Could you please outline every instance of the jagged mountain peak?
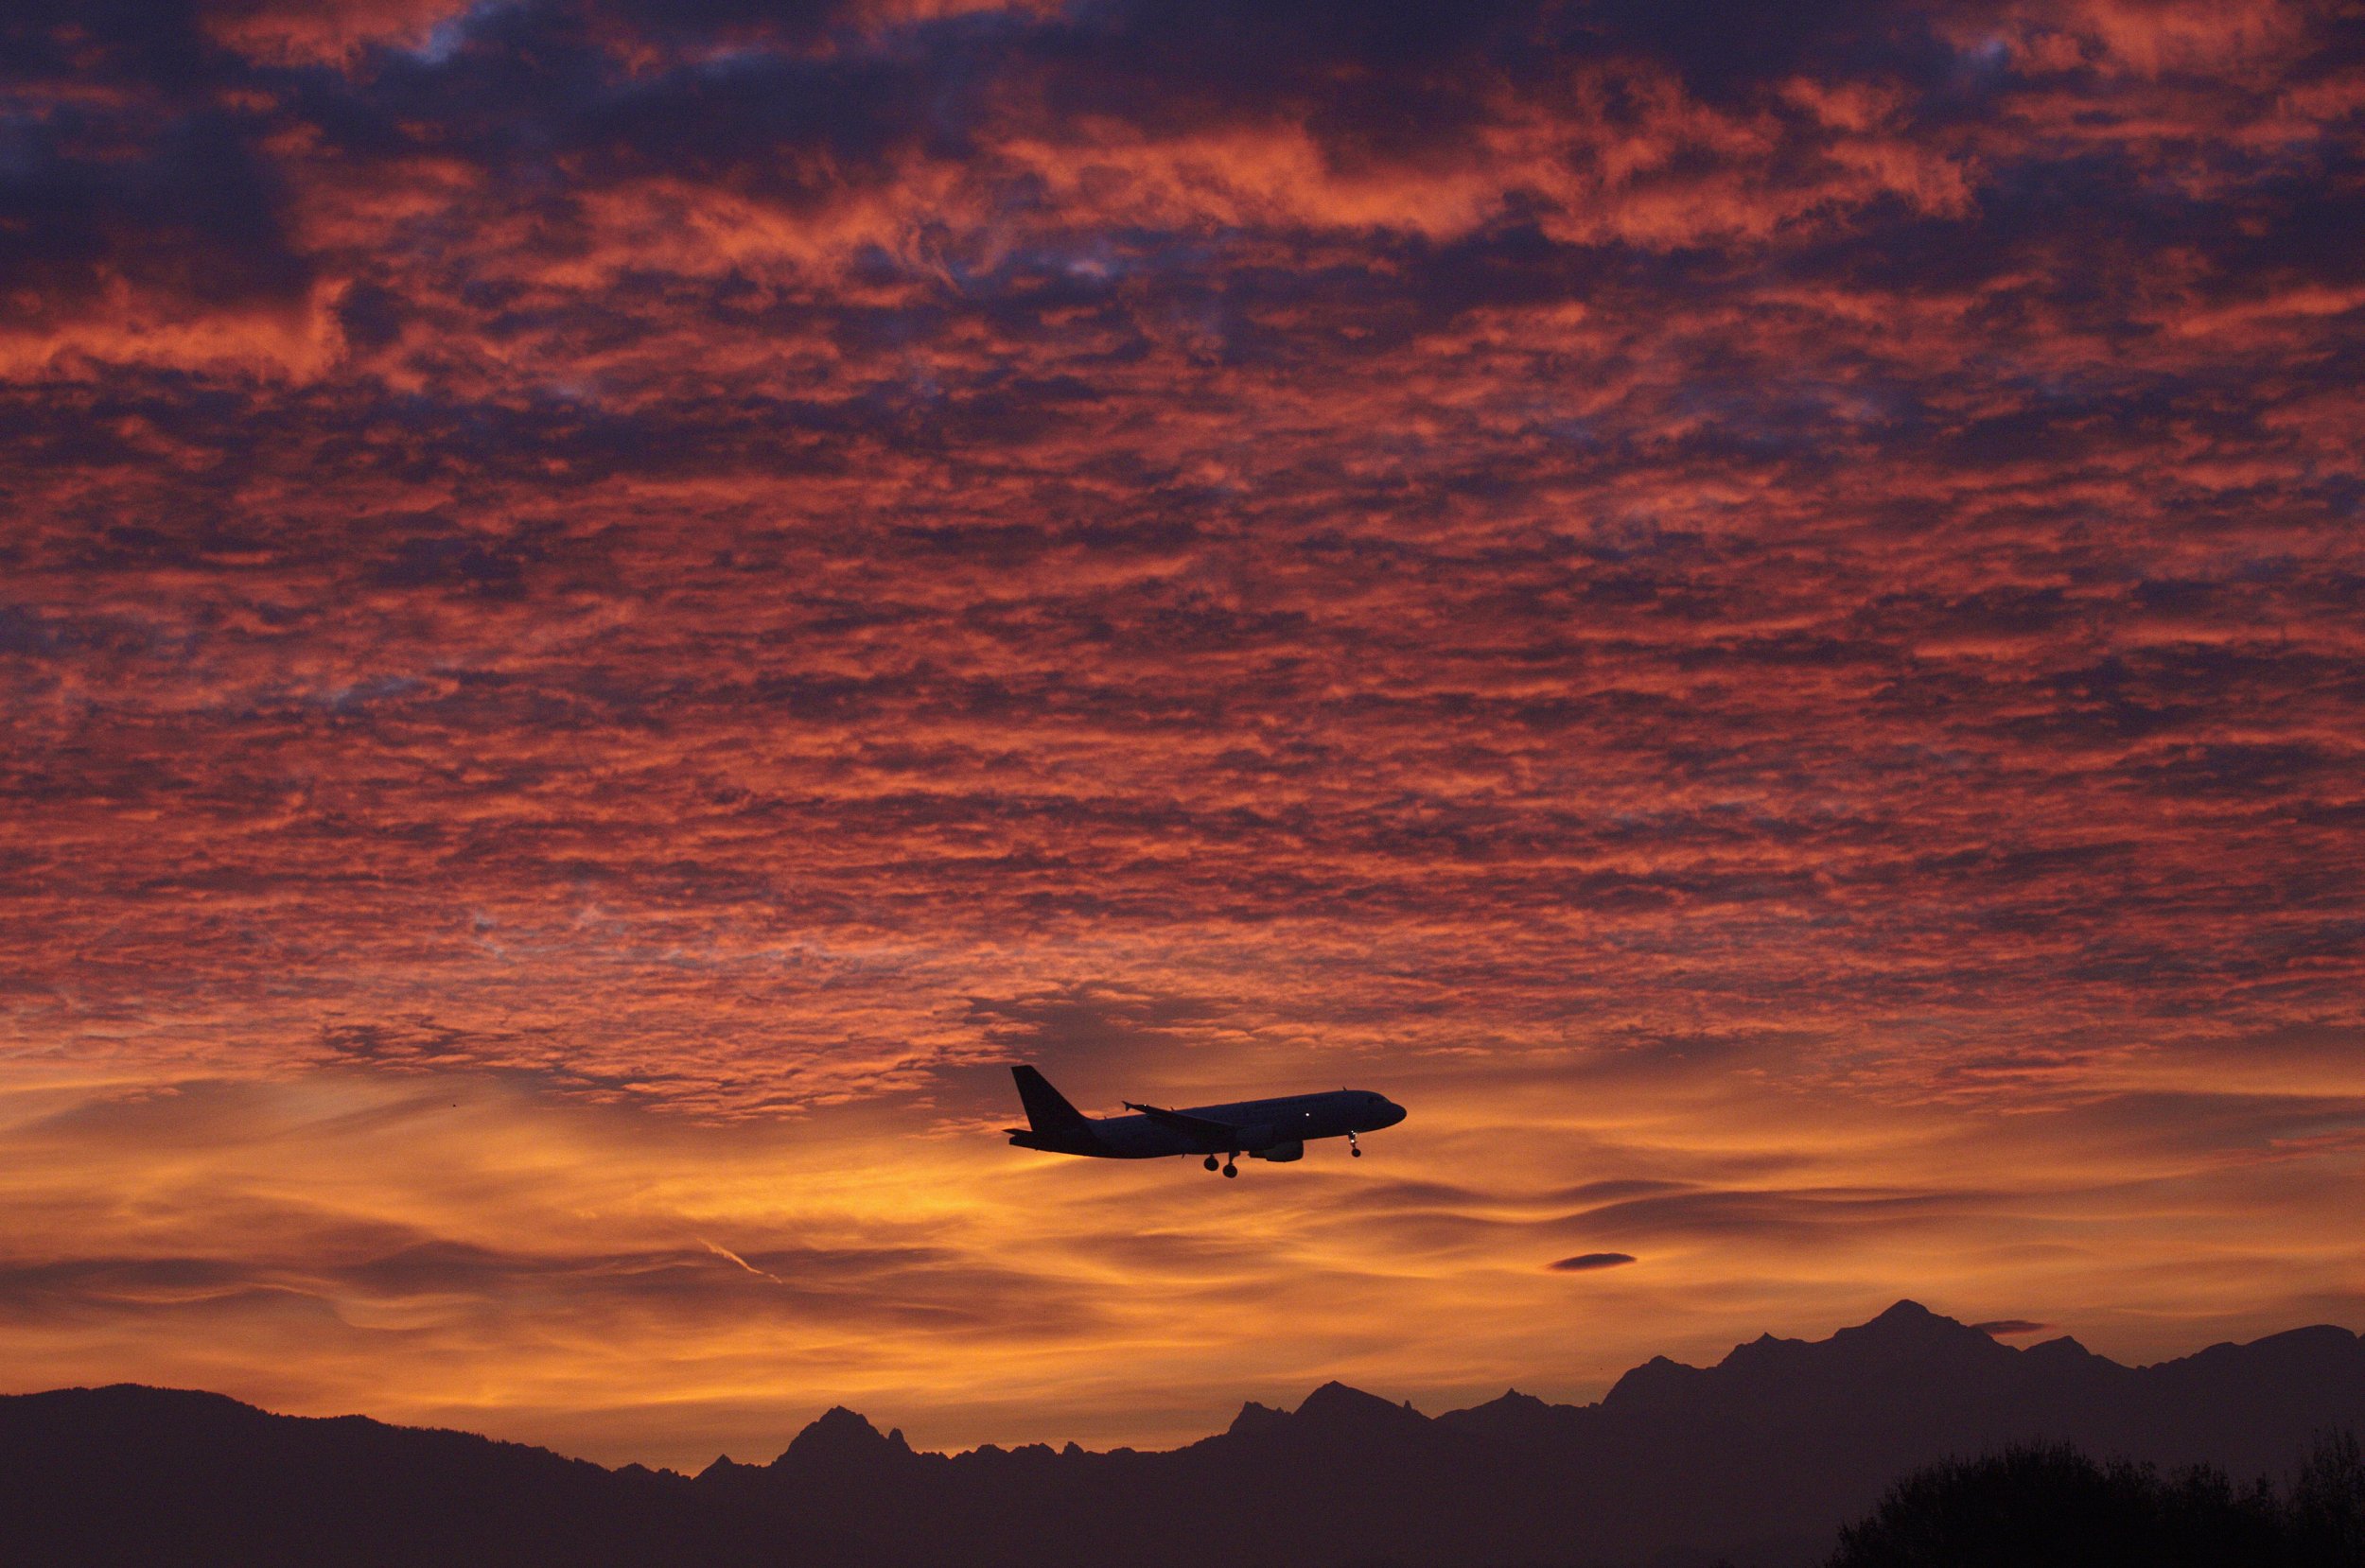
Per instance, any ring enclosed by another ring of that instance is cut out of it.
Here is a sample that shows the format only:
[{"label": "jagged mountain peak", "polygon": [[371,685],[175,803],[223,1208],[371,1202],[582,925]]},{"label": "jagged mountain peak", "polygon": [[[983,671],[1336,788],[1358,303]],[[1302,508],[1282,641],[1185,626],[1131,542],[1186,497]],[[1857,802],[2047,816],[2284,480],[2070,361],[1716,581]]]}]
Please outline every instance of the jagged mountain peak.
[{"label": "jagged mountain peak", "polygon": [[1329,1422],[1346,1420],[1399,1420],[1408,1414],[1426,1420],[1408,1402],[1400,1405],[1335,1380],[1323,1385],[1311,1392],[1294,1413],[1299,1419]]},{"label": "jagged mountain peak", "polygon": [[1293,1412],[1277,1410],[1255,1402],[1245,1403],[1226,1433],[1227,1437],[1288,1434],[1293,1436],[1343,1437],[1428,1426],[1428,1419],[1407,1402],[1399,1404],[1334,1380],[1312,1390]]},{"label": "jagged mountain peak", "polygon": [[867,1418],[844,1406],[832,1406],[801,1431],[774,1463],[778,1465],[825,1463],[866,1460],[912,1453],[900,1429],[883,1435]]},{"label": "jagged mountain peak", "polygon": [[1971,1335],[1990,1342],[1992,1336],[1955,1318],[1933,1311],[1915,1300],[1901,1299],[1861,1326],[1835,1332],[1834,1338],[1846,1333],[1894,1339],[1965,1339]]},{"label": "jagged mountain peak", "polygon": [[1779,1381],[1818,1375],[1818,1369],[1855,1365],[1872,1368],[1895,1367],[1900,1361],[1957,1365],[1969,1358],[2009,1358],[2019,1353],[1998,1344],[1987,1333],[1909,1299],[1901,1299],[1866,1322],[1835,1331],[1829,1338],[1815,1341],[1780,1337],[1769,1333],[1737,1345],[1715,1367],[1705,1368],[1657,1356],[1625,1373],[1603,1398],[1603,1406],[1616,1409],[1679,1403],[1708,1395],[1737,1378],[1752,1383],[1770,1378]]},{"label": "jagged mountain peak", "polygon": [[1705,1369],[1660,1355],[1623,1373],[1601,1402],[1605,1408],[1623,1409],[1674,1399],[1698,1386],[1712,1375]]},{"label": "jagged mountain peak", "polygon": [[1515,1389],[1508,1389],[1499,1397],[1477,1405],[1445,1413],[1434,1419],[1441,1429],[1515,1440],[1524,1434],[1535,1433],[1570,1419],[1582,1419],[1586,1413],[1575,1406],[1556,1405]]},{"label": "jagged mountain peak", "polygon": [[1866,1323],[1836,1331],[1824,1344],[1838,1353],[1857,1353],[1970,1356],[1990,1360],[2006,1359],[2013,1353],[1983,1330],[1933,1311],[1911,1299],[1901,1299]]},{"label": "jagged mountain peak", "polygon": [[1225,1436],[1237,1436],[1264,1432],[1286,1426],[1289,1419],[1288,1413],[1253,1401],[1245,1402],[1228,1428]]},{"label": "jagged mountain peak", "polygon": [[1780,1362],[1790,1353],[1807,1349],[1809,1342],[1775,1336],[1769,1333],[1762,1333],[1755,1339],[1735,1346],[1717,1366],[1717,1371],[1745,1371],[1762,1368]]},{"label": "jagged mountain peak", "polygon": [[[1322,1440],[1358,1440],[1384,1433],[1401,1433],[1428,1427],[1428,1419],[1409,1402],[1394,1405],[1377,1395],[1333,1380],[1309,1393],[1296,1410],[1270,1422],[1270,1431],[1285,1431],[1297,1437],[1318,1437]],[[1242,1421],[1234,1421],[1235,1432],[1242,1428]]]},{"label": "jagged mountain peak", "polygon": [[2033,1358],[2039,1364],[2054,1364],[2071,1366],[2102,1359],[2096,1356],[2073,1336],[2063,1335],[2024,1347],[2019,1353],[2024,1358]]},{"label": "jagged mountain peak", "polygon": [[1505,1410],[1529,1410],[1549,1408],[1549,1402],[1539,1398],[1523,1392],[1515,1388],[1508,1388],[1501,1396],[1476,1408]]},{"label": "jagged mountain peak", "polygon": [[843,1405],[836,1405],[830,1408],[809,1424],[800,1437],[815,1437],[825,1438],[859,1436],[877,1438],[883,1436],[867,1417]]}]

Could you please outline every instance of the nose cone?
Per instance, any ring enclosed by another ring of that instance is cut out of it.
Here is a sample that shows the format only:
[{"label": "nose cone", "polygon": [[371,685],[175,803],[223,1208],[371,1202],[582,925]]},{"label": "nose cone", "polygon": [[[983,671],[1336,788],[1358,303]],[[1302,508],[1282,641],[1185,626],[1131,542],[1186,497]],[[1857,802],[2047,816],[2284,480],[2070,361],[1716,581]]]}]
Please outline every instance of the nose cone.
[{"label": "nose cone", "polygon": [[1382,1106],[1380,1127],[1393,1126],[1403,1122],[1407,1115],[1405,1108],[1392,1101],[1383,1098],[1381,1102]]}]

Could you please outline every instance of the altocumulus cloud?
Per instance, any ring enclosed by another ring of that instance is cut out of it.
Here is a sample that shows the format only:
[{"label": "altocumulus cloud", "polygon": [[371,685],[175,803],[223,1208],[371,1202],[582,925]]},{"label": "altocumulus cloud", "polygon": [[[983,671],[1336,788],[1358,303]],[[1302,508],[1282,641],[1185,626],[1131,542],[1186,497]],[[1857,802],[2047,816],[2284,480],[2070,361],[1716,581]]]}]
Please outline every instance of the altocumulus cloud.
[{"label": "altocumulus cloud", "polygon": [[[472,1367],[517,1364],[517,1419],[568,1432],[593,1385],[689,1457],[765,1399],[936,1389],[965,1347],[994,1347],[974,1403],[884,1411],[912,1430],[985,1437],[1058,1367],[1060,1437],[1082,1436],[1130,1337],[1178,1346],[1161,1431],[1203,1430],[1193,1389],[1287,1396],[1338,1374],[1443,1401],[1555,1367],[1572,1395],[1635,1359],[1832,1326],[1909,1293],[1968,1316],[2044,1315],[2121,1354],[2170,1354],[2360,1299],[2343,1232],[2365,1101],[2359,769],[2365,83],[2353,17],[2314,3],[1790,6],[1738,18],[1687,5],[1122,5],[180,4],[114,10],[37,0],[0,21],[0,426],[9,442],[0,602],[0,1024],[18,1381],[146,1369],[341,1408],[423,1345],[461,1367],[431,1413],[461,1420]],[[1415,1106],[1386,1160],[1271,1174],[1254,1211],[1155,1172],[1052,1172],[995,1144],[1016,1053],[1091,1101],[1367,1081]],[[304,1154],[396,1124],[444,1153],[324,1225],[238,1154],[260,1138]],[[119,1236],[107,1218],[160,1177],[125,1141],[131,1126],[193,1152],[170,1223]],[[1537,1257],[1616,1245],[1651,1261],[1592,1281],[1581,1351]],[[787,1124],[894,1196],[850,1194],[762,1141]],[[193,1313],[247,1325],[209,1365],[155,1362]],[[1260,1300],[1267,1350],[1195,1338],[1189,1315]],[[561,1242],[515,1170],[617,1223]],[[597,1125],[660,1184],[661,1202],[609,1188]],[[829,1348],[868,1319],[902,1337],[857,1376]],[[564,1343],[533,1340],[526,1300],[569,1304]]]}]

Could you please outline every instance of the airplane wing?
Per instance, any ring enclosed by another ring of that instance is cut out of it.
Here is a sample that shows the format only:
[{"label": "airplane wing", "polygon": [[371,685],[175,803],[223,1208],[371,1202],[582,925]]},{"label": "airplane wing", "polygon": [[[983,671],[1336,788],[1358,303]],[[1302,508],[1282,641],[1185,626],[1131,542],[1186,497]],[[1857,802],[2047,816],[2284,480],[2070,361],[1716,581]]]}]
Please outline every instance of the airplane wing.
[{"label": "airplane wing", "polygon": [[1240,1130],[1231,1124],[1150,1106],[1125,1102],[1126,1107],[1146,1116],[1155,1123],[1193,1138],[1215,1149],[1229,1149]]}]

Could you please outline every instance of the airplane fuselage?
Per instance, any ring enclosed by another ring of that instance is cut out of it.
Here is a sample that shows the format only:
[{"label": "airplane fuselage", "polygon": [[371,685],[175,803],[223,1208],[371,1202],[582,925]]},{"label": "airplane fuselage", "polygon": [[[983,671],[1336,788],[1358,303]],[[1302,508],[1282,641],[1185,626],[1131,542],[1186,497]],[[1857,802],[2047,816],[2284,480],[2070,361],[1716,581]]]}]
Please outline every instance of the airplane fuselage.
[{"label": "airplane fuselage", "polygon": [[1343,1089],[1171,1109],[1129,1105],[1132,1114],[1097,1118],[1077,1115],[1030,1067],[1015,1070],[1031,1122],[1026,1129],[1010,1129],[1009,1141],[1017,1146],[1056,1153],[1108,1159],[1147,1159],[1197,1156],[1248,1156],[1282,1161],[1299,1159],[1307,1141],[1380,1130],[1404,1121],[1405,1109],[1374,1091]]}]

